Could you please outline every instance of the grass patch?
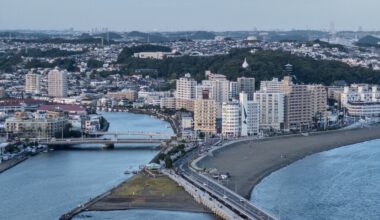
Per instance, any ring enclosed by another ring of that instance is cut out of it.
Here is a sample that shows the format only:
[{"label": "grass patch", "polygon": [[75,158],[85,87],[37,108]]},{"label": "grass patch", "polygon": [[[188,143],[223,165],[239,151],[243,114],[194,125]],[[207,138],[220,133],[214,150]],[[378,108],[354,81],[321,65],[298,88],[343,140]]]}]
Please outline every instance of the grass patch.
[{"label": "grass patch", "polygon": [[125,183],[123,184],[111,194],[115,196],[121,196],[119,197],[126,196],[167,196],[176,195],[180,193],[183,193],[183,189],[176,183],[170,179],[166,176],[161,176],[154,178],[144,174],[138,174],[133,177]]}]

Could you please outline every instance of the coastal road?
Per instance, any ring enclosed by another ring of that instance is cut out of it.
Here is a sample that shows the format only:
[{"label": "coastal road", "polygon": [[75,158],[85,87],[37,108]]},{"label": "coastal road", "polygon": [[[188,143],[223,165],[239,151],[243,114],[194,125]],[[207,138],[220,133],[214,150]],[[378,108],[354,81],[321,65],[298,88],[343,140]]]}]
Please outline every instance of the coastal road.
[{"label": "coastal road", "polygon": [[267,212],[259,208],[254,205],[248,200],[218,183],[212,179],[202,174],[195,171],[191,168],[189,164],[191,159],[196,156],[196,151],[189,152],[189,153],[175,163],[178,168],[177,172],[189,181],[196,183],[201,188],[214,196],[219,200],[229,207],[233,210],[237,212],[244,217],[248,219],[267,220],[273,220],[277,219]]}]

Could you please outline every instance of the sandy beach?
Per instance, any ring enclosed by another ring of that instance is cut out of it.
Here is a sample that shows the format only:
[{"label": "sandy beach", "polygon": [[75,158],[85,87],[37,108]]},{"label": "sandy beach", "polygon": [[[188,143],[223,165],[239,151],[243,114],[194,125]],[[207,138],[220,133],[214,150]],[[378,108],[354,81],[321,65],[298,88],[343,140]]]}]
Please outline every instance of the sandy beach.
[{"label": "sandy beach", "polygon": [[225,183],[227,187],[235,191],[246,198],[249,198],[252,190],[264,177],[275,171],[309,155],[343,146],[380,138],[380,125],[375,125],[370,127],[348,130],[321,132],[304,136],[301,135],[297,136],[269,138],[261,140],[244,141],[232,144],[213,152],[213,156],[207,156],[196,164],[200,167],[216,168],[221,172],[227,172],[231,175],[231,179]]}]

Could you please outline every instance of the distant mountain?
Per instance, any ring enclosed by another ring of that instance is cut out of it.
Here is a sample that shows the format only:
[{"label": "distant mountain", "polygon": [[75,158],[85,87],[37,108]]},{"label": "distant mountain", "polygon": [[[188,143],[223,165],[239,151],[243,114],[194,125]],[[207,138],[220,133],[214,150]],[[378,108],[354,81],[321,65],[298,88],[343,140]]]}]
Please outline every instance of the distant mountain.
[{"label": "distant mountain", "polygon": [[210,40],[215,38],[215,34],[211,32],[203,31],[198,31],[191,33],[192,34],[188,37],[191,39],[196,40]]},{"label": "distant mountain", "polygon": [[96,37],[101,37],[105,39],[107,39],[108,36],[110,40],[116,40],[124,38],[119,34],[115,32],[109,32],[107,33],[102,33],[93,35]]},{"label": "distant mountain", "polygon": [[371,47],[380,47],[380,38],[375,37],[371,35],[368,35],[362,38],[356,43],[358,46]]}]

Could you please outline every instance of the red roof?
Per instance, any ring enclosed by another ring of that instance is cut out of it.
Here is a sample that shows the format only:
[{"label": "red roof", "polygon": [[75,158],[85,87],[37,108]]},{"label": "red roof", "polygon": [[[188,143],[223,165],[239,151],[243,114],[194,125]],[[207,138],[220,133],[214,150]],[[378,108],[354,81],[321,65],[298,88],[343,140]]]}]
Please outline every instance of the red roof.
[{"label": "red roof", "polygon": [[40,111],[53,111],[58,109],[63,111],[66,112],[81,112],[86,110],[80,105],[72,104],[52,104],[50,105],[42,105],[37,109]]}]

